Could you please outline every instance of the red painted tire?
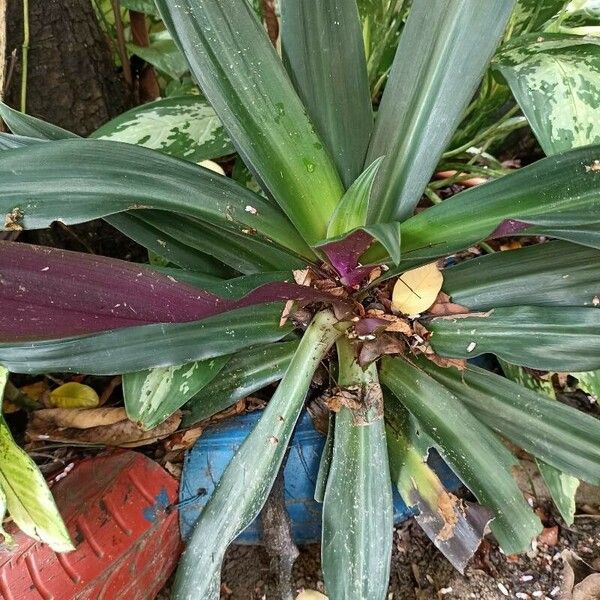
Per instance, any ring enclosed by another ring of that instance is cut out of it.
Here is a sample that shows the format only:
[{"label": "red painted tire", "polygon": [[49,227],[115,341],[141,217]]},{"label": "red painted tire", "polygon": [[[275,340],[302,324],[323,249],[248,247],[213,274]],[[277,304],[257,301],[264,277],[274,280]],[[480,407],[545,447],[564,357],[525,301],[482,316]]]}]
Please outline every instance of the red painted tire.
[{"label": "red painted tire", "polygon": [[165,507],[177,501],[178,482],[156,463],[140,453],[129,451],[118,452],[79,461],[68,474],[52,487],[54,496],[77,549],[68,554],[56,554],[45,545],[33,540],[12,526],[8,528],[17,545],[10,549],[0,549],[0,596],[6,600],[153,600],[177,564],[182,548],[179,532],[177,511],[166,512]]}]

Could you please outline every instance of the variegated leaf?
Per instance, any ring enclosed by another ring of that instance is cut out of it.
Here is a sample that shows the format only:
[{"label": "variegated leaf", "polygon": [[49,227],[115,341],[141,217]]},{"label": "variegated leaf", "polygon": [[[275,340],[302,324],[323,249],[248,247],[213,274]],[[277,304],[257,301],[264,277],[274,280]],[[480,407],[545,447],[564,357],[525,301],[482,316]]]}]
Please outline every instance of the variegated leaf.
[{"label": "variegated leaf", "polygon": [[135,108],[118,116],[97,130],[91,137],[135,144],[158,150],[167,154],[195,162],[222,156],[233,152],[233,147],[218,117],[210,105],[201,96],[183,96],[158,100]]},{"label": "variegated leaf", "polygon": [[546,154],[551,155],[577,147],[600,143],[600,120],[598,116],[600,109],[600,39],[596,38],[562,34],[545,34],[541,36],[527,36],[499,53],[494,60],[494,65],[504,76]]}]

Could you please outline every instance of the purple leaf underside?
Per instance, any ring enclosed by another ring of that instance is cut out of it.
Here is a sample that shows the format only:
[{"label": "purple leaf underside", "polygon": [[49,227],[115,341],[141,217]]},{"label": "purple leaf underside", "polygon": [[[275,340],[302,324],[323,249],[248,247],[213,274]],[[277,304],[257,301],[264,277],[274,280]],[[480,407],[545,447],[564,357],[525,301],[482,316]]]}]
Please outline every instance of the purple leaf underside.
[{"label": "purple leaf underside", "polygon": [[363,230],[359,229],[341,239],[325,244],[320,247],[340,276],[340,280],[343,285],[351,288],[360,284],[369,274],[373,268],[360,266],[358,262],[361,255],[370,247],[374,240],[373,236]]},{"label": "purple leaf underside", "polygon": [[196,321],[235,309],[268,302],[295,300],[301,305],[313,302],[344,303],[340,299],[308,287],[286,282],[272,282],[263,285],[238,300],[225,299],[176,280],[145,266],[120,260],[21,243],[0,241],[0,342],[51,339],[154,323],[171,323]]},{"label": "purple leaf underside", "polygon": [[496,229],[491,233],[488,239],[494,239],[507,236],[513,235],[531,226],[530,224],[525,222],[513,219],[506,219],[500,223]]}]

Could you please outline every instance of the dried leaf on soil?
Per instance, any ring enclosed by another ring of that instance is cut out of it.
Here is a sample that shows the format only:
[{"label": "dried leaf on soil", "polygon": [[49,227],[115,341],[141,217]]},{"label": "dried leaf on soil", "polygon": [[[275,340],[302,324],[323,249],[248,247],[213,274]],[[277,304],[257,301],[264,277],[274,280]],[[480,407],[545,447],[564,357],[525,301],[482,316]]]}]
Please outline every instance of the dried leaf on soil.
[{"label": "dried leaf on soil", "polygon": [[110,446],[133,447],[150,444],[169,435],[178,429],[181,419],[181,412],[178,411],[154,429],[146,430],[128,419],[124,408],[70,409],[42,409],[33,413],[27,429],[28,440],[36,441],[54,441],[66,443],[97,444]]},{"label": "dried leaf on soil", "polygon": [[561,554],[564,563],[563,576],[563,582],[560,596],[561,600],[597,600],[600,596],[600,573],[573,552],[565,549]]}]

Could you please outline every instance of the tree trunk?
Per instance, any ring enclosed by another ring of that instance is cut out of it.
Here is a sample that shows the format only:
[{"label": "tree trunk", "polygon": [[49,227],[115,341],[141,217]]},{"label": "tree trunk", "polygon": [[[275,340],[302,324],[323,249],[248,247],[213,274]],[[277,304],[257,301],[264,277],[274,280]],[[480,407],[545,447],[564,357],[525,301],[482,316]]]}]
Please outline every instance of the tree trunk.
[{"label": "tree trunk", "polygon": [[[27,113],[41,118],[84,136],[89,134],[111,118],[121,113],[128,106],[130,93],[115,68],[108,43],[99,25],[90,0],[29,0],[29,46],[27,76]],[[23,0],[0,0],[0,26],[0,39],[4,26],[6,30],[5,60],[2,64],[6,79],[4,93],[7,103],[16,108],[20,108],[23,32]],[[10,75],[10,63],[13,52],[17,59]]]}]

